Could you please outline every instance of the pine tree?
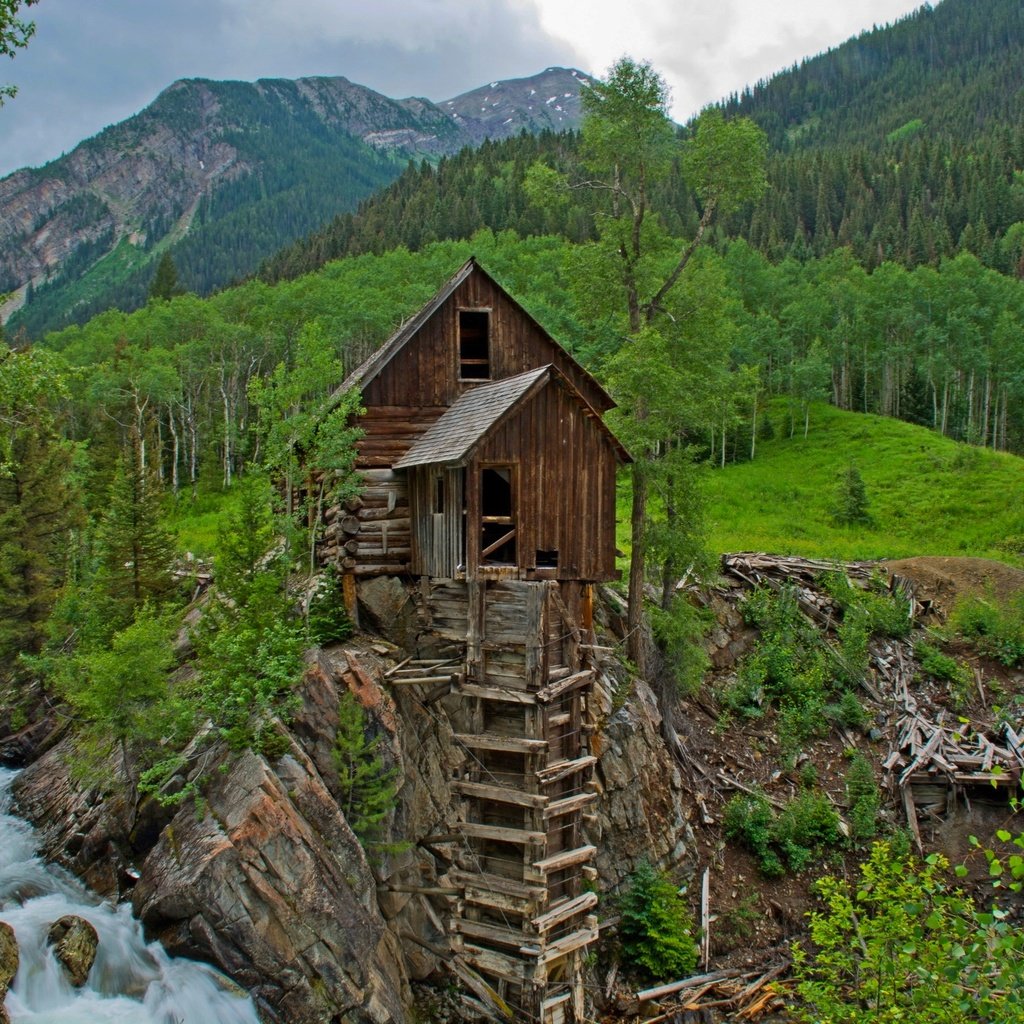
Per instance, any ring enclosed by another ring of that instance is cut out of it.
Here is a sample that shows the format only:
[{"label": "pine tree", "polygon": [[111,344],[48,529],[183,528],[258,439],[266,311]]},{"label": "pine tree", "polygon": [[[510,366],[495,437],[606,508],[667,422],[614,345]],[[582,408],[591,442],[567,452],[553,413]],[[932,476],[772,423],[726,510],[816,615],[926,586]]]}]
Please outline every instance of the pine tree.
[{"label": "pine tree", "polygon": [[120,460],[110,485],[106,508],[98,526],[99,565],[96,578],[97,600],[108,608],[108,625],[116,629],[130,622],[136,609],[146,601],[161,602],[172,594],[176,584],[171,572],[175,554],[173,538],[161,523],[160,492],[158,480],[141,469],[137,446],[133,445]]},{"label": "pine tree", "polygon": [[65,380],[53,357],[43,352],[6,353],[0,361],[0,675],[19,653],[37,653],[43,641],[45,624],[65,576],[72,531],[83,522],[82,505],[72,470],[74,447],[59,436],[51,405],[67,395]]},{"label": "pine tree", "polygon": [[185,292],[179,281],[177,266],[170,252],[165,251],[158,264],[149,288],[148,296],[150,300],[168,300]]},{"label": "pine tree", "polygon": [[869,503],[864,482],[855,463],[850,463],[837,488],[835,505],[833,515],[838,523],[850,525],[870,523]]},{"label": "pine tree", "polygon": [[52,438],[27,436],[20,439],[14,450],[16,460],[9,474],[0,477],[0,663],[8,662],[18,654],[38,652],[43,638],[45,623],[64,577],[71,530],[81,519],[81,508],[70,474],[71,446]]},{"label": "pine tree", "polygon": [[396,769],[386,770],[379,752],[382,736],[367,736],[365,712],[351,692],[345,692],[338,701],[339,722],[334,751],[334,758],[341,795],[340,806],[349,825],[365,847],[379,846],[387,818],[395,806],[395,787]]}]

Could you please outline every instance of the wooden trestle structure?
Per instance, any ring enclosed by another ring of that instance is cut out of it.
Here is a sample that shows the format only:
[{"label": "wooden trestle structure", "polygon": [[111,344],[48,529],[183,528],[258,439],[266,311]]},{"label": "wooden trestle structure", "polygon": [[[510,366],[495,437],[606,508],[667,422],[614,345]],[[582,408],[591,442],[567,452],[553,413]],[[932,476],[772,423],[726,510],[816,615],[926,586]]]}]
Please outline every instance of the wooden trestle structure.
[{"label": "wooden trestle structure", "polygon": [[618,578],[615,548],[615,482],[617,470],[631,459],[601,418],[615,404],[596,381],[472,258],[368,360],[349,375],[338,393],[358,388],[364,408],[356,466],[365,484],[361,496],[325,512],[319,557],[341,570],[346,603],[355,615],[359,587],[382,575],[402,577],[419,590],[422,629],[416,646],[455,649],[454,667],[431,658],[394,672],[392,682],[428,683],[440,676],[461,700],[445,702],[465,758],[451,785],[457,828],[457,860],[451,871],[453,961],[473,969],[516,1020],[581,1024],[585,1016],[581,967],[586,949],[597,937],[594,848],[584,841],[586,807],[594,800],[592,735],[596,720],[591,603],[594,584]]},{"label": "wooden trestle structure", "polygon": [[463,651],[462,670],[454,679],[453,692],[462,697],[453,725],[466,757],[452,785],[461,840],[449,881],[462,893],[454,902],[451,929],[453,949],[487,981],[520,1019],[554,1024],[584,1020],[582,962],[587,946],[597,939],[594,847],[584,842],[583,815],[596,797],[591,777],[596,759],[592,751],[594,670],[590,648],[590,587],[549,581],[493,580],[432,580],[422,579],[420,609],[429,630],[443,642],[458,644]]}]

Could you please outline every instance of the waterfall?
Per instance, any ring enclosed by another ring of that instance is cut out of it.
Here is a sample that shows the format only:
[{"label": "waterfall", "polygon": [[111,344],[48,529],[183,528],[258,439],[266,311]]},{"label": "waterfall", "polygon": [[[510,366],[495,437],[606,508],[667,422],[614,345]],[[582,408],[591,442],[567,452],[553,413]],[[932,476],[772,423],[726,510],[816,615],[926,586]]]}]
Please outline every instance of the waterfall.
[{"label": "waterfall", "polygon": [[[216,1024],[259,1024],[252,1001],[209,966],[168,955],[158,943],[146,943],[139,922],[132,917],[129,905],[114,906],[97,898],[68,873],[39,859],[34,831],[27,823],[10,815],[10,787],[16,773],[0,767],[0,919],[15,929],[21,961],[5,1003],[12,1024]],[[76,915],[91,923],[100,937],[96,958],[84,987],[74,989],[45,940],[50,925],[65,915]]]}]

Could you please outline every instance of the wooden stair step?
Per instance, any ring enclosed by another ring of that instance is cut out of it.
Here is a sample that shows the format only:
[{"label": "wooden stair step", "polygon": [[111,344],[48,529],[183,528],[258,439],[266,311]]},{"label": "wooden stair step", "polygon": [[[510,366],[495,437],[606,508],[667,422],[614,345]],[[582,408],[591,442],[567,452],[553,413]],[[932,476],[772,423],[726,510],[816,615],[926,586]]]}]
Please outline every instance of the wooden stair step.
[{"label": "wooden stair step", "polygon": [[548,742],[544,740],[507,736],[490,733],[471,734],[463,733],[455,733],[454,737],[456,741],[470,748],[491,750],[516,753],[542,753],[548,750]]}]

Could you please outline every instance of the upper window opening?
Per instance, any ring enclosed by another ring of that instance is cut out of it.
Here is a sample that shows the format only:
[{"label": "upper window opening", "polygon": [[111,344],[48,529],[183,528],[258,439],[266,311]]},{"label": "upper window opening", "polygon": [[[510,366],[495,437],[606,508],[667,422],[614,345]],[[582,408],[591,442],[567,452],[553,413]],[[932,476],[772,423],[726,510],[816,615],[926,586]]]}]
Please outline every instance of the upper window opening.
[{"label": "upper window opening", "polygon": [[459,342],[460,380],[483,380],[490,379],[489,325],[490,313],[486,310],[459,310]]}]

